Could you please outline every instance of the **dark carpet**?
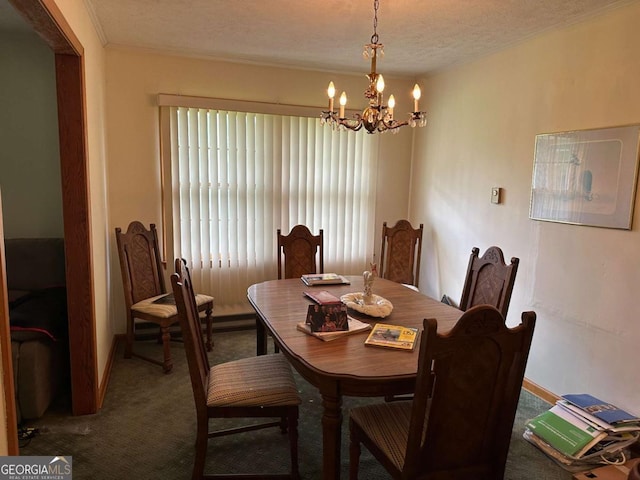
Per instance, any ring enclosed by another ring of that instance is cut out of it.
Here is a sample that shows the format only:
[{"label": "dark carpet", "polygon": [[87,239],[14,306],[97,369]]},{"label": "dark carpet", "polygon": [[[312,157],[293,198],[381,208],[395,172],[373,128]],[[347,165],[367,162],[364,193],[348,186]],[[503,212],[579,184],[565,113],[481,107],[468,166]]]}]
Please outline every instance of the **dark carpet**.
[{"label": "dark carpet", "polygon": [[[51,407],[44,417],[27,425],[39,428],[39,433],[21,448],[21,455],[64,455],[73,457],[73,478],[77,480],[130,479],[186,480],[191,478],[195,429],[195,411],[183,344],[175,342],[171,344],[174,363],[173,372],[165,376],[160,367],[136,358],[124,359],[122,345],[118,348],[103,408],[95,415],[73,417],[63,400]],[[210,440],[206,471],[237,473],[287,472],[289,467],[288,439],[276,429],[268,429]],[[571,475],[522,438],[524,421],[549,408],[549,404],[523,390],[514,426],[505,479],[570,480]],[[303,401],[300,408],[299,439],[300,472],[303,479],[320,479],[322,466],[321,421],[322,409],[320,396],[315,388],[297,375],[298,385]],[[214,350],[210,356],[212,364],[255,354],[255,330],[216,332]],[[343,404],[342,478],[348,478],[348,412],[350,407],[380,400],[345,397]],[[390,477],[363,448],[360,477],[367,480],[386,479]],[[161,346],[153,341],[136,342],[136,351],[161,358]]]}]

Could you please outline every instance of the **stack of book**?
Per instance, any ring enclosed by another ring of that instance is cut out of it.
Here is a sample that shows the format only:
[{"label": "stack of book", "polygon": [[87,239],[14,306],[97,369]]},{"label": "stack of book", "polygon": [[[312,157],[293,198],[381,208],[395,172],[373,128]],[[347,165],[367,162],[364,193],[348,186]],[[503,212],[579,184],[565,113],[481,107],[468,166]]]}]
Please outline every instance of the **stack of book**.
[{"label": "stack of book", "polygon": [[524,437],[561,464],[568,466],[593,463],[600,463],[612,455],[618,454],[640,437],[640,418],[589,394],[569,394],[563,396],[552,408],[527,422]]},{"label": "stack of book", "polygon": [[297,329],[303,332],[318,338],[324,341],[331,341],[347,335],[370,330],[371,326],[347,315],[347,306],[337,297],[330,292],[325,290],[318,291],[306,291],[302,293],[316,303],[308,306],[307,317],[305,322],[298,322]]},{"label": "stack of book", "polygon": [[334,273],[324,273],[320,274],[305,274],[301,276],[301,280],[308,286],[326,285],[343,284],[350,284],[350,281],[345,277],[341,275]]}]

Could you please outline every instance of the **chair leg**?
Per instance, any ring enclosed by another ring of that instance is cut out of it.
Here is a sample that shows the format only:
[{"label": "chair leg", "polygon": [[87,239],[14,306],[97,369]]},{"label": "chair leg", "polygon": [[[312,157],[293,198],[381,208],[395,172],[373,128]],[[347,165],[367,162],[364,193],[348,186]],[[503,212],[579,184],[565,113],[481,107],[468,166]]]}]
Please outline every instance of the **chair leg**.
[{"label": "chair leg", "polygon": [[280,422],[280,429],[282,434],[286,434],[288,430],[289,426],[290,420],[289,416],[282,416]]},{"label": "chair leg", "polygon": [[194,464],[192,475],[192,480],[200,480],[204,478],[204,471],[206,455],[208,443],[208,420],[202,421],[201,419],[197,419],[198,424],[196,436]]},{"label": "chair leg", "polygon": [[298,408],[296,407],[291,409],[291,411],[288,416],[288,431],[290,443],[291,469],[291,475],[293,480],[299,479],[298,456]]},{"label": "chair leg", "polygon": [[164,359],[163,360],[163,367],[164,373],[169,373],[172,369],[173,365],[171,356],[170,343],[171,337],[170,332],[168,326],[161,326]]},{"label": "chair leg", "polygon": [[126,338],[124,358],[128,359],[132,357],[133,349],[134,334],[133,327],[133,320],[131,312],[128,312],[127,319],[127,323]]},{"label": "chair leg", "polygon": [[354,433],[353,429],[350,429],[349,461],[349,480],[358,480],[359,464],[359,459],[361,454],[361,450],[360,441]]},{"label": "chair leg", "polygon": [[206,347],[207,351],[211,351],[214,345],[212,338],[212,307],[208,307],[205,312],[206,330]]}]

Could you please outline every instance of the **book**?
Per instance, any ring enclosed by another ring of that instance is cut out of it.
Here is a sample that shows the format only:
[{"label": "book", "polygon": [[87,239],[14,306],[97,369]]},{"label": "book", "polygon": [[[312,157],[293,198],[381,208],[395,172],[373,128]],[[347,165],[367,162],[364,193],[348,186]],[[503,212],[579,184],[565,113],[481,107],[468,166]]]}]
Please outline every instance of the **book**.
[{"label": "book", "polygon": [[152,303],[159,304],[164,304],[175,305],[175,299],[173,293],[169,293],[153,301]]},{"label": "book", "polygon": [[307,315],[306,322],[310,327],[311,331],[316,332],[331,332],[348,330],[347,309],[347,305],[340,303],[321,304],[317,304],[309,305]]},{"label": "book", "polygon": [[608,437],[598,442],[584,454],[579,458],[565,455],[550,445],[544,440],[533,433],[529,428],[526,428],[522,436],[559,464],[568,469],[579,468],[584,468],[590,465],[598,464],[602,462],[602,455],[606,455],[609,460],[613,461],[614,457],[624,459],[623,450],[633,444],[638,438],[638,433],[633,434],[625,433],[625,436],[611,442]]},{"label": "book", "polygon": [[297,324],[297,329],[303,332],[325,341],[330,341],[335,340],[344,336],[367,331],[371,329],[371,325],[348,316],[348,330],[329,332],[313,332],[310,325],[305,322],[301,322]]},{"label": "book", "polygon": [[370,346],[377,346],[391,348],[408,351],[412,351],[417,343],[418,333],[418,329],[389,324],[377,323],[372,329],[368,337],[365,341],[365,345]]},{"label": "book", "polygon": [[563,455],[573,458],[579,458],[600,441],[608,436],[605,431],[595,428],[590,424],[584,421],[576,415],[558,405],[554,405],[551,409],[547,410],[526,423],[526,427],[534,434]]},{"label": "book", "polygon": [[592,457],[596,455],[606,454],[620,450],[633,443],[637,440],[639,435],[638,432],[623,432],[621,433],[608,435],[590,448],[584,455],[582,458]]},{"label": "book", "polygon": [[304,291],[304,295],[308,297],[318,304],[322,305],[331,304],[338,304],[342,303],[340,299],[336,296],[326,290],[322,290],[318,291]]},{"label": "book", "polygon": [[569,394],[561,396],[563,399],[576,406],[593,416],[611,425],[616,426],[615,424],[631,422],[640,423],[640,418],[625,411],[612,404],[601,400],[589,394]]},{"label": "book", "polygon": [[581,416],[586,421],[591,423],[596,426],[609,432],[616,433],[640,430],[640,423],[632,422],[624,422],[616,425],[612,425],[593,415],[566,400],[561,399],[556,402],[556,404]]},{"label": "book", "polygon": [[301,280],[308,286],[322,285],[337,284],[350,284],[349,280],[343,276],[335,273],[324,273],[322,274],[306,274],[301,276]]}]

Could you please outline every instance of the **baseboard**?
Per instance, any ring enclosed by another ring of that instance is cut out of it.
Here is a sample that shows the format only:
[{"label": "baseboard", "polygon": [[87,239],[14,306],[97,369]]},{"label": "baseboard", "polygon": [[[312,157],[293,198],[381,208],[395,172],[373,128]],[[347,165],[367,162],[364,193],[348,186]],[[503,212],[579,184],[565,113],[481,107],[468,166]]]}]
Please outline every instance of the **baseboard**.
[{"label": "baseboard", "polygon": [[[254,312],[253,314],[238,314],[213,317],[212,328],[214,332],[219,331],[219,332],[240,330],[255,329],[256,325],[255,320],[256,316]],[[158,329],[157,325],[151,322],[140,322],[136,324],[135,340],[151,340],[158,337]],[[181,338],[180,326],[176,323],[169,328],[169,333],[175,338]]]},{"label": "baseboard", "polygon": [[214,331],[225,331],[249,329],[256,329],[256,313],[251,314],[243,314],[213,317],[212,327]]},{"label": "baseboard", "polygon": [[102,408],[104,401],[111,374],[118,343],[126,338],[124,334],[114,335],[103,375],[102,380],[99,387],[98,394],[98,403],[97,407],[99,411]]},{"label": "baseboard", "polygon": [[555,404],[561,397],[547,390],[531,381],[526,378],[524,378],[522,386],[527,391],[551,404]]}]

